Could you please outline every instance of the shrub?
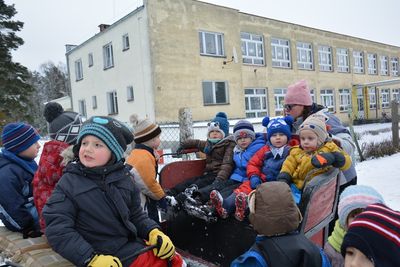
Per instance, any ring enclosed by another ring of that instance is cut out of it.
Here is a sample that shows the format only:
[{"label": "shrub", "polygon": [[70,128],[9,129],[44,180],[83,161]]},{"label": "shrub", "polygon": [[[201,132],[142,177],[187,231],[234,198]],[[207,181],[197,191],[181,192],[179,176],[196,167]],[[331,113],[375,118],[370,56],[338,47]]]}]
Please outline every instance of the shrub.
[{"label": "shrub", "polygon": [[362,148],[363,154],[365,158],[377,158],[391,155],[400,152],[400,148],[393,146],[393,144],[392,140],[384,140],[378,143],[374,142],[366,144],[364,144]]}]

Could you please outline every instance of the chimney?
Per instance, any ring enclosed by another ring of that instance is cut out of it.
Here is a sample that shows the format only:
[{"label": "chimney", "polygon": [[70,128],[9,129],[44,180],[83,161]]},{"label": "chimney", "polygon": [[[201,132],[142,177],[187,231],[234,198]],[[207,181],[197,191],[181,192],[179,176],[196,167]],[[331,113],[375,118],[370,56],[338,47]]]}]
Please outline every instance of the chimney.
[{"label": "chimney", "polygon": [[98,26],[100,30],[100,32],[102,32],[107,29],[110,25],[106,24],[101,24]]}]

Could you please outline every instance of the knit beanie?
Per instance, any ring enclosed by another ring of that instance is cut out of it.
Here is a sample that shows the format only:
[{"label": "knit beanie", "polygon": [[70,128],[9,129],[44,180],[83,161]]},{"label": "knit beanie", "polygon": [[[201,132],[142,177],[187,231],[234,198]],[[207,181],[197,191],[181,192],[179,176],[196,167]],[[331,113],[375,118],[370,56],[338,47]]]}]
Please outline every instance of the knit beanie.
[{"label": "knit beanie", "polygon": [[14,123],[10,123],[4,126],[2,133],[2,142],[4,149],[16,155],[23,151],[27,149],[33,144],[37,142],[41,137],[35,129],[31,125],[19,122]]},{"label": "knit beanie", "polygon": [[307,80],[301,80],[297,82],[288,86],[288,88],[284,98],[284,103],[287,104],[295,104],[305,106],[311,106],[312,104],[312,100],[310,92],[310,90],[306,81]]},{"label": "knit beanie", "polygon": [[291,137],[291,128],[293,123],[293,119],[291,116],[290,116],[274,118],[265,117],[262,121],[262,125],[267,128],[267,137],[269,142],[271,143],[270,140],[271,136],[276,133],[282,133],[287,136],[287,140],[289,141]]},{"label": "knit beanie", "polygon": [[325,122],[327,117],[321,114],[313,114],[306,118],[306,120],[300,125],[299,130],[298,129],[299,134],[304,130],[310,130],[316,134],[318,139],[318,146],[320,146],[328,140],[328,136],[327,127]]},{"label": "knit beanie", "polygon": [[235,140],[236,141],[241,138],[243,138],[250,137],[253,141],[255,138],[255,134],[253,125],[247,120],[240,120],[234,125],[233,130],[233,132]]},{"label": "knit beanie", "polygon": [[142,143],[148,141],[157,136],[161,134],[161,128],[156,124],[152,122],[148,119],[139,120],[136,114],[132,115],[131,114],[130,120],[133,126],[134,130],[134,139],[135,143]]},{"label": "knit beanie", "polygon": [[84,122],[80,131],[77,139],[77,143],[74,147],[74,153],[77,154],[81,145],[82,138],[87,135],[91,135],[95,136],[103,141],[112,152],[115,156],[117,162],[123,158],[123,154],[127,147],[127,145],[133,141],[133,136],[130,130],[122,123],[112,118],[103,116],[95,116]]},{"label": "knit beanie", "polygon": [[249,211],[250,209],[249,219],[255,231],[260,234],[267,236],[282,235],[293,231],[297,229],[302,219],[301,213],[293,199],[290,187],[286,183],[273,181],[267,183],[263,183],[250,193],[249,198]]},{"label": "knit beanie", "polygon": [[63,107],[58,103],[54,102],[50,102],[45,105],[44,112],[44,117],[48,123],[49,129],[49,134],[51,139],[71,144],[75,144],[78,135],[83,122],[82,121],[82,116],[76,112],[64,111]]},{"label": "knit beanie", "polygon": [[208,123],[208,136],[211,131],[218,131],[222,133],[223,134],[223,138],[227,137],[229,134],[229,122],[228,122],[226,113],[222,112],[218,112],[215,118],[211,120],[212,121]]},{"label": "knit beanie", "polygon": [[358,209],[365,209],[368,205],[378,203],[384,204],[383,197],[373,188],[369,186],[361,185],[353,185],[347,187],[341,194],[339,198],[338,211],[339,222],[343,228],[347,228],[347,220],[349,215],[353,210]]},{"label": "knit beanie", "polygon": [[371,204],[363,212],[359,214],[349,226],[349,228],[344,238],[341,249],[342,256],[345,256],[347,247],[353,247],[359,250],[368,258],[373,262],[375,267],[396,267],[400,266],[400,212],[391,209],[382,204]]}]

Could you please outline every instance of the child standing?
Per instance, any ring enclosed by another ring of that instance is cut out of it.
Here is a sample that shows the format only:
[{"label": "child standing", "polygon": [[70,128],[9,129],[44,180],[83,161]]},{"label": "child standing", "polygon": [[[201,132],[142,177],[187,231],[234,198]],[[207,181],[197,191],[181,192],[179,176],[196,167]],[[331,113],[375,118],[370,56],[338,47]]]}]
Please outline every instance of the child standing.
[{"label": "child standing", "polygon": [[[132,180],[129,170],[124,164],[123,154],[128,143],[133,142],[133,136],[129,129],[116,120],[108,117],[92,117],[83,124],[73,151],[79,161],[68,164],[63,175],[43,209],[43,214],[46,224],[46,234],[48,241],[54,250],[77,266],[91,266],[95,267],[108,266],[116,267],[125,266],[156,266],[162,260],[172,257],[172,265],[177,266],[183,265],[180,257],[174,254],[175,248],[170,239],[158,229],[158,224],[149,218],[140,205],[139,191]],[[141,239],[147,239],[146,245],[158,245],[154,249],[135,257],[135,253],[144,248],[145,244]]]},{"label": "child standing", "polygon": [[150,218],[159,223],[159,219],[157,205],[161,208],[165,210],[167,206],[165,198],[165,193],[156,179],[158,168],[157,159],[158,161],[158,155],[156,151],[160,144],[160,140],[161,128],[156,124],[147,119],[139,120],[134,121],[132,120],[134,128],[134,138],[135,146],[127,159],[127,163],[134,168],[132,170],[135,175],[135,181],[141,191],[145,195],[144,207]]},{"label": "child standing", "polygon": [[72,147],[76,142],[82,123],[82,118],[80,114],[68,111],[64,111],[62,106],[55,102],[50,102],[45,105],[44,112],[44,117],[48,123],[49,135],[52,140],[44,144],[39,163],[38,169],[35,173],[32,184],[34,201],[38,212],[40,225],[42,232],[45,232],[45,223],[42,214],[42,209],[50,196],[56,184],[59,180],[67,163],[73,160],[73,156]]},{"label": "child standing", "polygon": [[3,129],[1,137],[3,146],[1,150],[0,157],[0,217],[5,226],[10,230],[16,232],[22,232],[24,238],[32,237],[36,237],[41,235],[39,224],[39,220],[36,208],[34,205],[32,191],[32,182],[33,176],[38,167],[34,159],[38,154],[40,146],[38,141],[41,137],[31,125],[23,123],[8,123]]}]

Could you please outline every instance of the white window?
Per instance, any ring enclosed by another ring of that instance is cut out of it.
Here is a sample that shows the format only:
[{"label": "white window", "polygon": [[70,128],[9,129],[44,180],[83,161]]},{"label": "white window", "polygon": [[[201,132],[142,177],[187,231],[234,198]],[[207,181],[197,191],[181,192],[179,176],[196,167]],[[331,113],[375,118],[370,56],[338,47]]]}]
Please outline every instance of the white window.
[{"label": "white window", "polygon": [[359,51],[353,51],[353,57],[354,61],[353,72],[356,73],[364,73],[364,56],[363,52]]},{"label": "white window", "polygon": [[381,99],[382,97],[381,103],[381,107],[384,108],[389,108],[390,106],[390,89],[388,88],[386,89],[382,89],[381,92]]},{"label": "white window", "polygon": [[396,57],[392,57],[391,60],[391,75],[394,76],[399,76],[399,59]]},{"label": "white window", "polygon": [[113,50],[112,43],[109,43],[104,46],[103,47],[103,53],[104,69],[106,69],[110,68],[114,66],[113,54]]},{"label": "white window", "polygon": [[113,115],[118,114],[118,105],[117,92],[115,91],[110,91],[112,92],[107,92],[107,99],[108,115]]},{"label": "white window", "polygon": [[297,42],[296,47],[297,45],[297,64],[299,69],[312,70],[313,70],[314,67],[313,62],[313,55],[312,44],[310,43],[301,42]]},{"label": "white window", "polygon": [[202,83],[203,97],[203,101],[204,105],[223,104],[229,103],[228,102],[228,93],[227,82],[223,81],[203,81]]},{"label": "white window", "polygon": [[84,117],[87,117],[86,107],[86,103],[84,99],[80,99],[82,100],[78,100],[78,110],[80,114]]},{"label": "white window", "polygon": [[322,89],[321,88],[320,93],[321,104],[327,108],[328,108],[329,112],[335,112],[335,107],[334,94],[334,90],[332,89]]},{"label": "white window", "polygon": [[368,87],[369,103],[370,109],[376,109],[376,100],[375,87]]},{"label": "white window", "polygon": [[92,96],[92,107],[93,109],[97,109],[97,96]]},{"label": "white window", "polygon": [[240,35],[241,37],[241,41],[242,59],[244,64],[263,65],[264,65],[265,62],[264,57],[264,53],[263,36],[249,33],[242,32]]},{"label": "white window", "polygon": [[75,73],[76,81],[82,80],[83,78],[83,76],[82,61],[83,60],[79,59],[75,61]]},{"label": "white window", "polygon": [[316,99],[315,91],[317,90],[314,89],[310,89],[311,99],[312,97],[312,102],[315,103],[316,102],[315,98]]},{"label": "white window", "polygon": [[290,45],[290,41],[288,40],[275,38],[271,38],[272,58],[272,66],[274,67],[291,68],[291,64]]},{"label": "white window", "polygon": [[339,108],[340,112],[344,112],[349,110],[349,108],[351,105],[351,98],[350,89],[339,89]]},{"label": "white window", "polygon": [[249,118],[254,118],[258,117],[259,118],[264,117],[268,115],[267,98],[267,94],[266,93],[267,89],[261,88],[247,88],[249,89],[245,89],[245,101],[246,117]]},{"label": "white window", "polygon": [[398,88],[394,89],[392,89],[392,99],[398,102],[399,104],[400,98],[400,89]]},{"label": "white window", "polygon": [[128,34],[124,34],[122,37],[123,49],[123,51],[125,51],[129,49],[130,47],[129,39],[129,35]]},{"label": "white window", "polygon": [[134,93],[133,86],[128,86],[127,89],[127,99],[128,103],[130,101],[134,101]]},{"label": "white window", "polygon": [[337,55],[337,71],[339,72],[343,72],[348,73],[350,69],[349,64],[349,62],[348,49],[342,48],[338,48],[336,49]]},{"label": "white window", "polygon": [[224,37],[222,33],[206,32],[200,31],[199,34],[200,50],[200,54],[202,55],[219,56],[224,56],[224,40],[223,42]]},{"label": "white window", "polygon": [[89,53],[88,56],[88,67],[92,67],[94,63],[93,62],[93,53]]},{"label": "white window", "polygon": [[368,61],[368,74],[375,75],[373,74],[377,74],[377,55],[375,54],[369,54],[367,55]]},{"label": "white window", "polygon": [[284,99],[287,89],[281,88],[276,88],[278,89],[274,89],[275,110],[275,114],[276,116],[280,116],[284,115]]},{"label": "white window", "polygon": [[388,56],[380,56],[380,74],[383,75],[389,75],[389,65]]},{"label": "white window", "polygon": [[331,71],[333,70],[332,59],[332,48],[328,46],[325,46],[321,45],[319,46],[318,47],[319,63],[319,67],[320,71]]}]

